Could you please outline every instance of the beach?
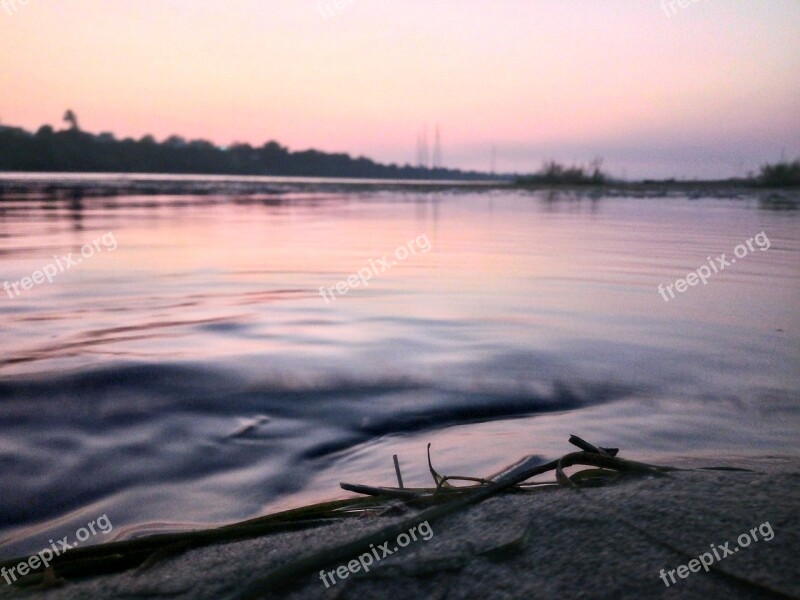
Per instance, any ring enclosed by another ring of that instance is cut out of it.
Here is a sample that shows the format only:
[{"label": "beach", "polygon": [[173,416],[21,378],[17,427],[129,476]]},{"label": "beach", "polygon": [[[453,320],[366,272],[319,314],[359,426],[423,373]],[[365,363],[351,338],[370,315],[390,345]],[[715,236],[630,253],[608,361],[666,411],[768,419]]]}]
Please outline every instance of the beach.
[{"label": "beach", "polygon": [[[393,596],[460,599],[479,598],[686,598],[731,597],[746,599],[800,596],[796,558],[800,543],[797,514],[800,460],[776,456],[755,458],[682,459],[675,466],[692,470],[672,472],[666,477],[643,477],[599,488],[576,490],[562,488],[499,496],[428,524],[431,533],[398,549],[393,537],[389,539],[391,555],[375,560],[367,573],[362,569],[326,586],[318,572],[297,576],[263,598],[345,598],[378,599]],[[388,517],[366,516],[332,525],[178,553],[139,570],[77,581],[35,595],[50,600],[71,600],[90,597],[143,599],[157,597],[216,600],[239,597],[245,587],[274,569],[317,550],[340,545],[395,522],[413,520],[414,513]],[[2,598],[26,597],[4,585],[0,592]],[[724,467],[742,470],[705,470],[709,467]],[[695,572],[693,559],[704,560]],[[343,566],[332,563],[326,572]]]}]

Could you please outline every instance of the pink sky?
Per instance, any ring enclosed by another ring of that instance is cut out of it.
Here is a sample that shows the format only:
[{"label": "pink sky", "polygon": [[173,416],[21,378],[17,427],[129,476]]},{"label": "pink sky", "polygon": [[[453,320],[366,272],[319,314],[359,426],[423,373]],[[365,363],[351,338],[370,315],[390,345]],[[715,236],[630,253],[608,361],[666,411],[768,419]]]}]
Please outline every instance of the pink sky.
[{"label": "pink sky", "polygon": [[0,121],[33,129],[44,123],[60,126],[65,108],[75,109],[84,130],[137,137],[150,133],[160,140],[171,134],[210,139],[223,146],[237,140],[259,145],[272,138],[293,149],[313,148],[362,154],[384,162],[413,162],[417,129],[441,124],[445,166],[488,170],[492,145],[496,145],[498,170],[534,171],[545,158],[584,162],[602,154],[612,174],[632,176],[724,176],[744,174],[764,161],[800,157],[800,1],[690,0],[686,8],[663,9],[659,0],[403,0],[340,0],[341,10],[330,0],[330,16],[323,19],[318,0],[26,0],[0,0]]}]

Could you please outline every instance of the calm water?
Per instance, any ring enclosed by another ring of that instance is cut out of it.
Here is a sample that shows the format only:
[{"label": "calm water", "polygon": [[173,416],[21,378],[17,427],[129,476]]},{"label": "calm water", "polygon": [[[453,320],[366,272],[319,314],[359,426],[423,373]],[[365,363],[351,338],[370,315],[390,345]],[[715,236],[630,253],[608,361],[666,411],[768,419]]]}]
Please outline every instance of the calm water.
[{"label": "calm water", "polygon": [[[297,193],[270,197],[128,197],[54,201],[5,199],[0,202],[0,280],[15,283],[47,267],[53,280],[2,292],[0,382],[0,552],[3,557],[41,548],[105,512],[120,536],[224,522],[342,495],[338,481],[394,485],[392,454],[399,454],[407,485],[429,484],[424,445],[432,441],[435,464],[446,473],[486,475],[526,453],[554,456],[569,451],[565,439],[573,432],[600,444],[621,446],[626,456],[648,460],[678,455],[797,454],[800,419],[800,210],[791,203],[776,207],[759,199],[598,198],[475,190],[421,194],[406,192]],[[686,275],[762,232],[769,242],[666,303],[656,289]],[[383,263],[386,270],[339,296],[334,286],[361,270]],[[319,287],[334,288],[335,300],[323,300]],[[413,240],[415,252],[394,252]],[[69,252],[76,264],[61,272]]]}]

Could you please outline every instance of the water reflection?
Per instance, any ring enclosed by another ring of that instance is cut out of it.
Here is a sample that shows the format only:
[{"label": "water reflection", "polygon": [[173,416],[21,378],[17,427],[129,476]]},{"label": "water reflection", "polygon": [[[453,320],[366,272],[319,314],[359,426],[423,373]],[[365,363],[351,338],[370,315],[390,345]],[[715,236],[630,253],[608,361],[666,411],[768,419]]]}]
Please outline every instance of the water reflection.
[{"label": "water reflection", "polygon": [[[154,521],[207,523],[245,518],[269,508],[334,496],[341,474],[358,472],[360,481],[382,481],[394,450],[413,457],[433,439],[442,458],[470,473],[489,473],[515,455],[559,453],[572,430],[600,443],[608,441],[640,456],[706,452],[775,453],[797,451],[800,327],[800,232],[796,207],[755,195],[742,200],[600,197],[597,192],[304,192],[252,195],[73,197],[42,200],[5,197],[0,203],[0,273],[13,283],[112,231],[119,246],[0,303],[0,331],[5,342],[0,377],[0,454],[8,494],[0,498],[0,536],[16,532],[20,550],[33,533],[94,504],[111,504],[121,531]],[[773,244],[769,251],[754,253],[708,282],[665,304],[656,290],[764,230]],[[412,254],[326,304],[318,289],[332,287],[424,233],[431,242],[431,252]],[[410,486],[429,475],[408,468]]]}]

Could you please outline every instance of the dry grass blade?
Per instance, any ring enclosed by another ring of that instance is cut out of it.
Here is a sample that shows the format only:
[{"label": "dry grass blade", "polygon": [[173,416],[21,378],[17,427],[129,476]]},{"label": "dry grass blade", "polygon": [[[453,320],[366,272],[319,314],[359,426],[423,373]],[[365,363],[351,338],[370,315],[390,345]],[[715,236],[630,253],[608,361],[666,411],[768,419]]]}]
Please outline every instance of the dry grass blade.
[{"label": "dry grass blade", "polygon": [[[572,442],[594,451],[574,452],[554,461],[544,462],[538,456],[526,456],[489,478],[441,475],[433,468],[429,443],[427,449],[428,466],[436,486],[431,488],[391,488],[342,483],[343,488],[366,496],[345,500],[333,501],[286,511],[217,528],[179,533],[154,535],[144,538],[76,549],[53,560],[50,577],[84,577],[136,568],[146,568],[164,558],[195,548],[319,526],[360,515],[367,511],[386,506],[387,501],[395,499],[426,508],[400,522],[343,544],[313,552],[254,581],[243,591],[234,596],[239,599],[259,597],[264,591],[278,588],[313,570],[353,556],[372,543],[380,543],[424,521],[434,521],[500,493],[512,490],[529,492],[543,488],[552,488],[555,482],[525,482],[535,476],[555,470],[557,483],[570,487],[595,483],[599,477],[607,478],[611,473],[661,474],[672,469],[624,460],[613,456],[613,449],[596,447],[573,435]],[[38,571],[17,582],[24,586],[43,582],[43,573]],[[567,477],[563,470],[573,465],[588,465],[596,468]],[[25,558],[18,558],[0,563],[0,567],[12,567]],[[448,483],[455,480],[468,481],[476,484],[457,487]]]}]

